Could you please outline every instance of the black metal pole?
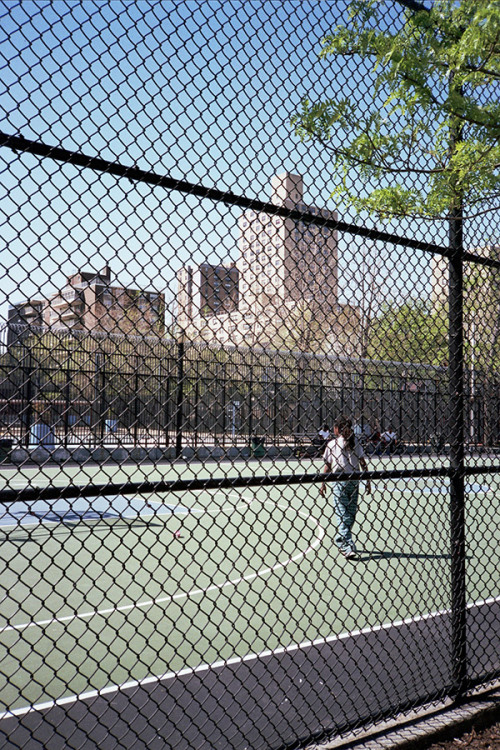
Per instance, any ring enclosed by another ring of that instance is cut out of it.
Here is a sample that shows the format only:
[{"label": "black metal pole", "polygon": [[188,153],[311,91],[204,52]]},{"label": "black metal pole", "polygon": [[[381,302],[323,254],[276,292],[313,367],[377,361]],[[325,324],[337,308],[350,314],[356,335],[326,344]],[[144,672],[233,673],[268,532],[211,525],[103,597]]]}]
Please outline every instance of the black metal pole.
[{"label": "black metal pole", "polygon": [[[0,132],[0,148],[4,146],[18,152],[33,154],[105,174],[126,178],[132,182],[140,182],[211,200],[215,202],[266,213],[270,215],[302,221],[339,231],[399,245],[403,247],[410,247],[441,256],[446,249],[423,240],[401,236],[364,226],[359,226],[319,215],[301,211],[248,197],[235,195],[230,191],[222,191],[215,188],[207,188],[202,185],[179,180],[175,177],[148,172],[135,167],[68,150],[38,141],[33,141],[20,136]],[[500,262],[485,258],[479,261],[492,267],[500,267]]]},{"label": "black metal pole", "polygon": [[139,407],[139,371],[138,373],[139,366],[138,357],[136,360],[136,364],[134,382],[134,421],[133,440],[133,444],[136,449],[138,447],[139,429],[139,416],[140,412]]},{"label": "black metal pole", "polygon": [[95,356],[94,389],[91,422],[92,440],[95,446],[97,443],[97,436],[98,432],[101,433],[102,421],[102,408],[101,375],[101,365],[102,354],[96,350]]},{"label": "black metal pole", "polygon": [[[463,243],[463,203],[462,196],[459,191],[449,216],[449,393],[450,400],[449,417],[450,459],[450,526],[451,562],[452,691],[454,699],[459,700],[467,688],[466,617],[465,515],[464,462],[464,360],[463,301],[463,264],[465,255]],[[462,138],[462,123],[455,123],[451,125],[449,150],[451,156]],[[416,12],[428,10],[416,0],[397,0],[403,5]],[[450,89],[454,83],[450,75]]]},{"label": "black metal pole", "polygon": [[100,443],[102,444],[104,440],[105,430],[105,425],[107,410],[106,385],[106,369],[105,371],[106,361],[103,353],[102,358],[102,362],[99,375],[99,388],[100,392],[99,405],[99,427]]},{"label": "black metal pole", "polygon": [[302,403],[301,403],[304,390],[304,372],[303,367],[302,356],[299,361],[298,373],[297,386],[297,393],[296,416],[296,432],[299,433],[303,432],[302,421]]},{"label": "black metal pole", "polygon": [[66,380],[64,388],[65,400],[64,414],[63,418],[64,440],[64,447],[67,448],[69,441],[69,426],[70,422],[69,420],[71,405],[71,374],[69,360],[68,356],[68,361],[66,369]]},{"label": "black metal pole", "polygon": [[278,407],[278,400],[279,382],[277,378],[277,372],[275,368],[275,375],[273,393],[273,406],[272,410],[273,418],[273,445],[277,446],[278,442],[277,438],[278,434],[278,416],[279,412]]},{"label": "black metal pole", "polygon": [[[23,416],[25,432],[24,433],[24,443],[27,450],[29,447],[31,430],[33,415],[33,380],[34,368],[32,362],[32,353],[30,349],[27,354],[27,365],[25,372],[26,409],[23,403]],[[23,343],[23,352],[25,347]],[[24,353],[23,360],[26,356]]]},{"label": "black metal pole", "polygon": [[199,417],[200,386],[199,363],[199,359],[196,362],[196,377],[195,386],[194,409],[195,409],[194,416],[194,425],[190,425],[190,428],[194,430],[194,447],[197,448],[198,446],[198,437],[200,432]]},{"label": "black metal pole", "polygon": [[[450,399],[449,418],[450,456],[450,536],[451,558],[451,659],[452,695],[457,702],[464,694],[467,687],[466,577],[465,542],[465,522],[464,409],[465,405],[464,386],[463,270],[464,258],[463,233],[463,198],[458,188],[449,216],[449,395]],[[462,123],[452,123],[450,130],[450,157],[462,139]],[[450,77],[450,91],[453,84],[453,77]]]},{"label": "black metal pole", "polygon": [[169,435],[170,427],[170,376],[168,373],[165,377],[166,386],[165,391],[165,400],[164,419],[165,423],[164,427],[165,435],[165,443],[168,447],[170,443]]},{"label": "black metal pole", "polygon": [[253,434],[253,368],[254,367],[250,366],[250,376],[248,392],[248,410],[249,408],[248,417],[248,430],[249,444],[251,445]]},{"label": "black metal pole", "polygon": [[464,345],[463,318],[463,226],[462,209],[460,205],[450,218],[449,297],[449,394],[450,398],[449,419],[450,457],[450,536],[451,558],[451,644],[453,697],[458,701],[466,690],[467,679],[466,626],[466,576],[465,551],[464,431],[464,378],[463,367]]},{"label": "black metal pole", "polygon": [[185,346],[183,337],[181,336],[178,341],[177,350],[177,385],[176,408],[176,427],[175,457],[178,458],[182,455],[182,445],[183,435],[182,431],[183,425],[183,404],[184,366]]},{"label": "black metal pole", "polygon": [[226,363],[224,362],[221,367],[222,375],[222,395],[221,399],[222,403],[222,446],[225,447],[226,445],[227,416],[226,412],[227,410],[227,372]]}]

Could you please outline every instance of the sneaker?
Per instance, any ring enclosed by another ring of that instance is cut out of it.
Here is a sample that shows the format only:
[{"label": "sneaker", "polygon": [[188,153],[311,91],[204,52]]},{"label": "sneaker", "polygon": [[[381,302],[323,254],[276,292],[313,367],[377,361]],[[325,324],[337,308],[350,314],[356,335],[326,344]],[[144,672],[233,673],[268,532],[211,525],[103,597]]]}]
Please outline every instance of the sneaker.
[{"label": "sneaker", "polygon": [[355,557],[356,557],[356,552],[355,548],[349,548],[343,551],[343,553],[346,559],[351,559]]}]

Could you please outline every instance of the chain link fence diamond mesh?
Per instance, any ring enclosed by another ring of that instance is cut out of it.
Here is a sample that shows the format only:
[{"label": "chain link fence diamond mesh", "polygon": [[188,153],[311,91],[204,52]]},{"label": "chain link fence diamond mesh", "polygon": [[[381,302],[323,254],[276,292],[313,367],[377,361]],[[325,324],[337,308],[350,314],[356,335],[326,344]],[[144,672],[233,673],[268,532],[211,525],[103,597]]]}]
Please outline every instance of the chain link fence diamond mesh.
[{"label": "chain link fence diamond mesh", "polygon": [[500,678],[499,504],[500,437],[497,161],[498,3],[386,2],[229,0],[1,2],[0,95],[1,246],[0,464],[0,734],[4,748],[264,749],[309,747],[465,694]]}]

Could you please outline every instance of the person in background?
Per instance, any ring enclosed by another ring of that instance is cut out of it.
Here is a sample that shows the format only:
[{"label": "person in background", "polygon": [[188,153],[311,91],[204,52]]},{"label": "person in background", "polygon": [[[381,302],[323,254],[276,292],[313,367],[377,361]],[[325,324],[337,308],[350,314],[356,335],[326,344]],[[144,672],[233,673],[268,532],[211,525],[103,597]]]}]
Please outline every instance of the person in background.
[{"label": "person in background", "polygon": [[327,444],[330,433],[328,426],[326,424],[318,430],[317,435],[313,439],[313,444],[316,448],[316,452],[318,456],[322,454]]},{"label": "person in background", "polygon": [[381,438],[385,448],[391,453],[393,452],[396,446],[397,440],[397,436],[394,430],[391,426],[381,434]]},{"label": "person in background", "polygon": [[[324,454],[324,473],[338,472],[347,473],[352,473],[367,469],[363,448],[353,432],[351,419],[341,415],[334,423],[334,437],[328,441]],[[335,542],[344,556],[348,558],[356,557],[356,549],[352,534],[352,528],[354,524],[358,506],[359,480],[355,479],[332,482],[335,511],[338,523],[338,530]],[[326,485],[324,481],[320,488],[320,495],[324,495],[326,491]],[[371,493],[371,484],[369,479],[366,486],[368,495]]]},{"label": "person in background", "polygon": [[371,430],[369,438],[369,442],[372,450],[376,455],[379,455],[382,449],[382,444],[380,432],[377,425]]},{"label": "person in background", "polygon": [[318,431],[318,434],[322,441],[325,447],[329,439],[330,435],[330,431],[328,425],[324,424],[322,428]]}]

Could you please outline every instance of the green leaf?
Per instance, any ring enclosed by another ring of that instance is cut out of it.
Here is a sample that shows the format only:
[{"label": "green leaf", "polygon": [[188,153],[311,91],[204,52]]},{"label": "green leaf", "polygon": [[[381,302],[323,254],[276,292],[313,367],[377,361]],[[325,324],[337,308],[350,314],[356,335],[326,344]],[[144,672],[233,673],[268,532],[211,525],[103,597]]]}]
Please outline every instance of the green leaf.
[{"label": "green leaf", "polygon": [[[385,218],[399,215],[444,217],[458,203],[484,210],[499,187],[500,106],[496,93],[500,77],[500,16],[498,0],[436,0],[428,11],[406,14],[401,28],[394,33],[378,31],[381,4],[374,0],[363,2],[355,0],[349,4],[349,25],[337,27],[323,39],[319,59],[357,55],[370,63],[373,96],[364,113],[342,97],[316,101],[304,99],[300,110],[292,117],[291,124],[297,137],[304,141],[317,140],[332,149],[332,175],[339,181],[331,196],[359,211],[369,211]],[[363,194],[354,194],[347,184],[364,185]],[[462,133],[462,140],[450,137],[451,132]]]}]

